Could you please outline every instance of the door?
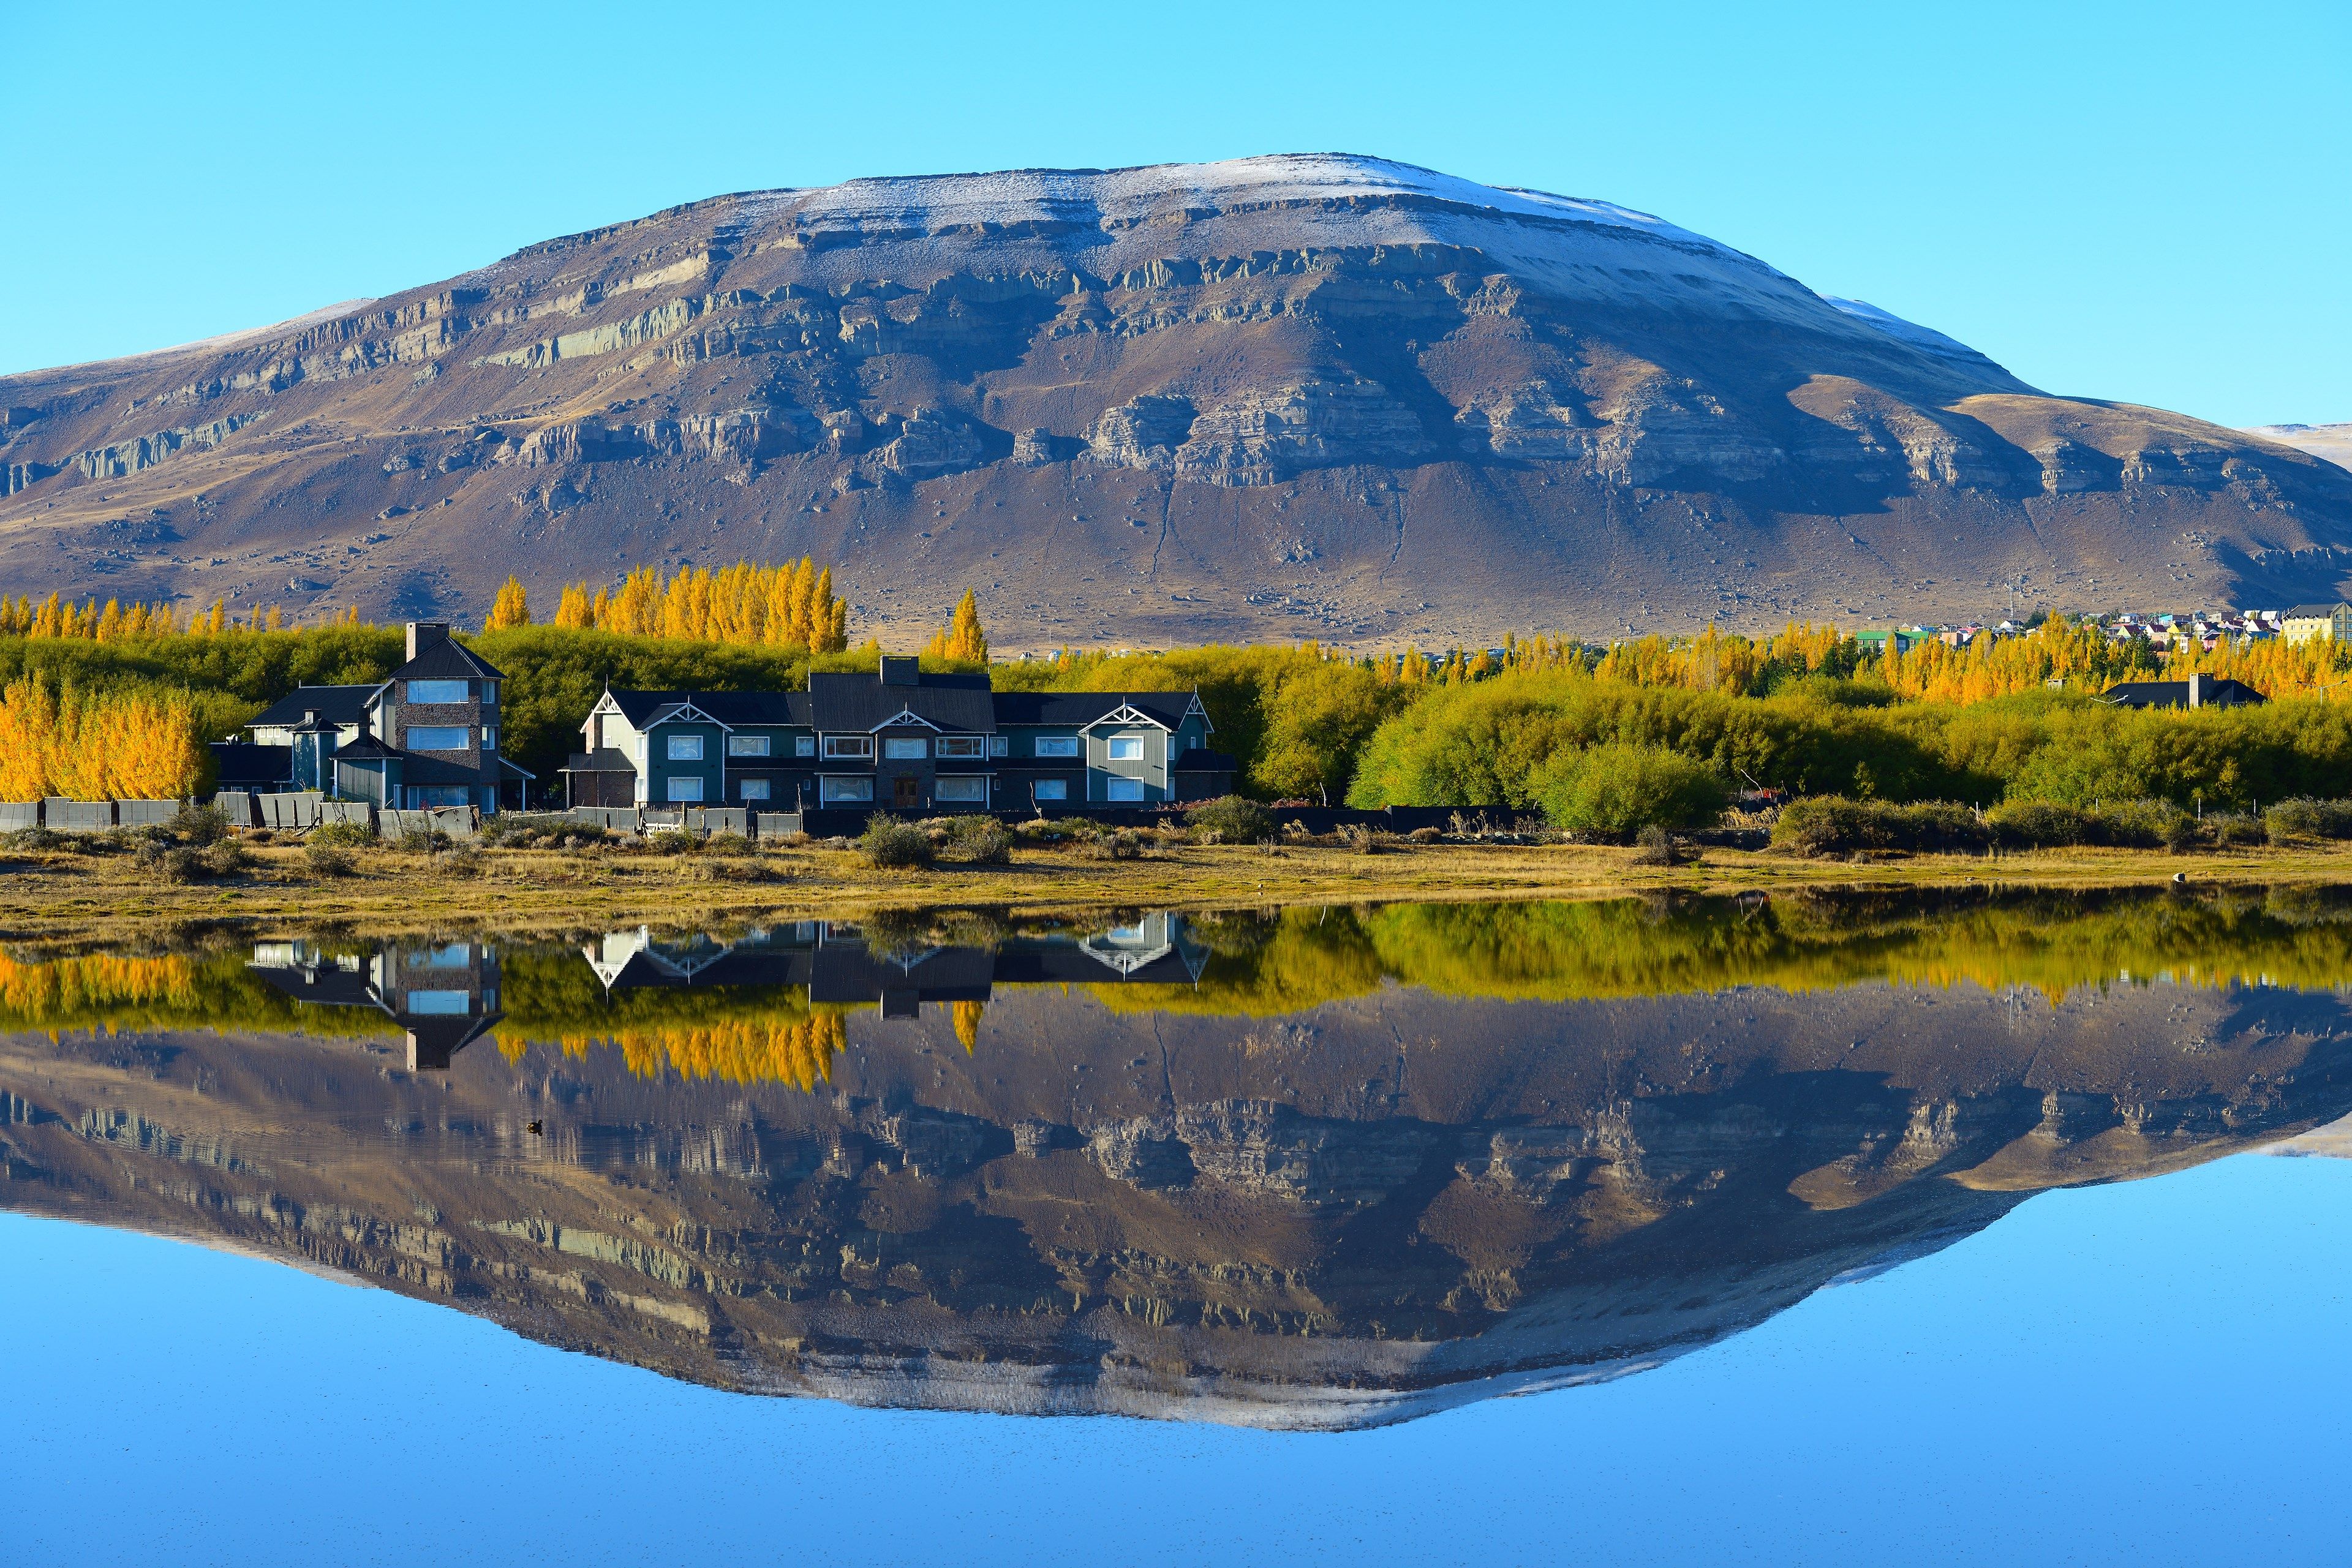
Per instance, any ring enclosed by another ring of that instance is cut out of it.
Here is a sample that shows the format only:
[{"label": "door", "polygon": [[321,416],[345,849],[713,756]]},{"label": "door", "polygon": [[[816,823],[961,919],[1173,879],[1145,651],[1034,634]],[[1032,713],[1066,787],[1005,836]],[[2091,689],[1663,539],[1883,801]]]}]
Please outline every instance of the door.
[{"label": "door", "polygon": [[914,809],[919,805],[919,779],[914,775],[901,774],[894,779],[894,806],[904,809]]}]

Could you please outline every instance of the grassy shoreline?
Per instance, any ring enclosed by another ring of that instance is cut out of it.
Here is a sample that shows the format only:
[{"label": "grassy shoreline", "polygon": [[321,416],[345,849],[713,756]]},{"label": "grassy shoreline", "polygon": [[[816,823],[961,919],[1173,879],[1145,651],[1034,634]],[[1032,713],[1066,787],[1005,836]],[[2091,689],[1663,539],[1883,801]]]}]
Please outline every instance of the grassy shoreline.
[{"label": "grassy shoreline", "polygon": [[348,928],[372,935],[570,933],[631,927],[725,930],[792,919],[853,919],[885,910],[975,908],[1027,919],[1142,910],[1544,898],[1589,900],[1659,890],[1724,894],[1810,888],[1898,889],[1983,886],[2095,889],[2168,884],[2182,875],[2191,886],[2352,883],[2352,844],[2186,853],[2084,847],[1981,856],[1916,855],[1858,860],[1806,859],[1785,852],[1710,848],[1675,868],[1636,865],[1633,850],[1591,845],[1402,845],[1370,856],[1342,847],[1177,846],[1119,860],[1089,859],[1068,848],[1023,848],[1010,865],[877,871],[850,851],[816,847],[674,856],[492,849],[459,858],[381,847],[358,854],[353,875],[318,876],[295,846],[255,847],[248,869],[215,881],[163,883],[130,855],[44,851],[0,856],[0,943],[13,948],[150,943],[196,928],[261,937]]}]

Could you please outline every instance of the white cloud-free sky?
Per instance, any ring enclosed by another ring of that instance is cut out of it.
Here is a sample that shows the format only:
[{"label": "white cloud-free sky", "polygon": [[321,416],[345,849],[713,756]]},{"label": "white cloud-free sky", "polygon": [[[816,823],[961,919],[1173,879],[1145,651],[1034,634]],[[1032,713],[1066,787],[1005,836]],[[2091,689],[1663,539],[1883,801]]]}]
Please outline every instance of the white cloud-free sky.
[{"label": "white cloud-free sky", "polygon": [[2352,421],[2352,214],[2343,193],[2352,132],[2352,5],[460,5],[74,7],[0,0],[0,140],[7,172],[0,226],[0,374],[159,348],[446,278],[537,240],[730,190],[828,184],[857,175],[1203,160],[1284,151],[1369,152],[1481,181],[1622,203],[1748,251],[1825,293],[1861,299],[1973,344],[2047,390],[2164,405],[2230,424]]}]

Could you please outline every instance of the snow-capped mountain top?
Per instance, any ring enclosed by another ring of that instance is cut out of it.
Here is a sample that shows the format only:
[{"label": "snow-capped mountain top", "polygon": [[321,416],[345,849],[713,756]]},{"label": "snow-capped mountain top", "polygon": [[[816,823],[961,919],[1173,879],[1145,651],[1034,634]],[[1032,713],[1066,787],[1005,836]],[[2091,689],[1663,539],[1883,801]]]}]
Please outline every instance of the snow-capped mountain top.
[{"label": "snow-capped mountain top", "polygon": [[1826,303],[1906,342],[1938,354],[1972,360],[1983,358],[1979,352],[1945,334],[1908,321],[1863,300],[1822,295]]}]

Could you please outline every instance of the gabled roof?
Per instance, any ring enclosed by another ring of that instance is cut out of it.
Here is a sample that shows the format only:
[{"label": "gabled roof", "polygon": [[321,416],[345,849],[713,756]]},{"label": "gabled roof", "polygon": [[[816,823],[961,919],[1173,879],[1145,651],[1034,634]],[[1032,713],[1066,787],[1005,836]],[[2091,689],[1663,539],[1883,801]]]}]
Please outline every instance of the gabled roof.
[{"label": "gabled roof", "polygon": [[748,725],[810,725],[810,696],[801,692],[740,692],[629,689],[609,688],[596,707],[615,710],[635,729],[642,731],[672,716],[680,706],[689,706],[723,726],[731,728]]},{"label": "gabled roof", "polygon": [[306,711],[315,711],[322,723],[354,726],[363,721],[369,698],[380,689],[380,683],[348,685],[299,686],[293,692],[273,703],[248,722],[247,728],[260,727],[290,728],[303,723]]},{"label": "gabled roof", "polygon": [[995,704],[998,724],[1082,728],[1110,717],[1124,708],[1132,709],[1148,720],[1173,731],[1196,710],[1207,720],[1196,693],[1188,690],[1151,692],[1008,692],[997,694]]},{"label": "gabled roof", "polygon": [[394,671],[392,679],[504,679],[501,672],[450,637],[427,646],[417,656]]},{"label": "gabled roof", "polygon": [[923,673],[916,685],[885,684],[877,672],[814,672],[810,678],[810,697],[816,728],[828,732],[871,732],[903,712],[910,712],[941,731],[986,733],[994,731],[998,720],[986,676]]}]

